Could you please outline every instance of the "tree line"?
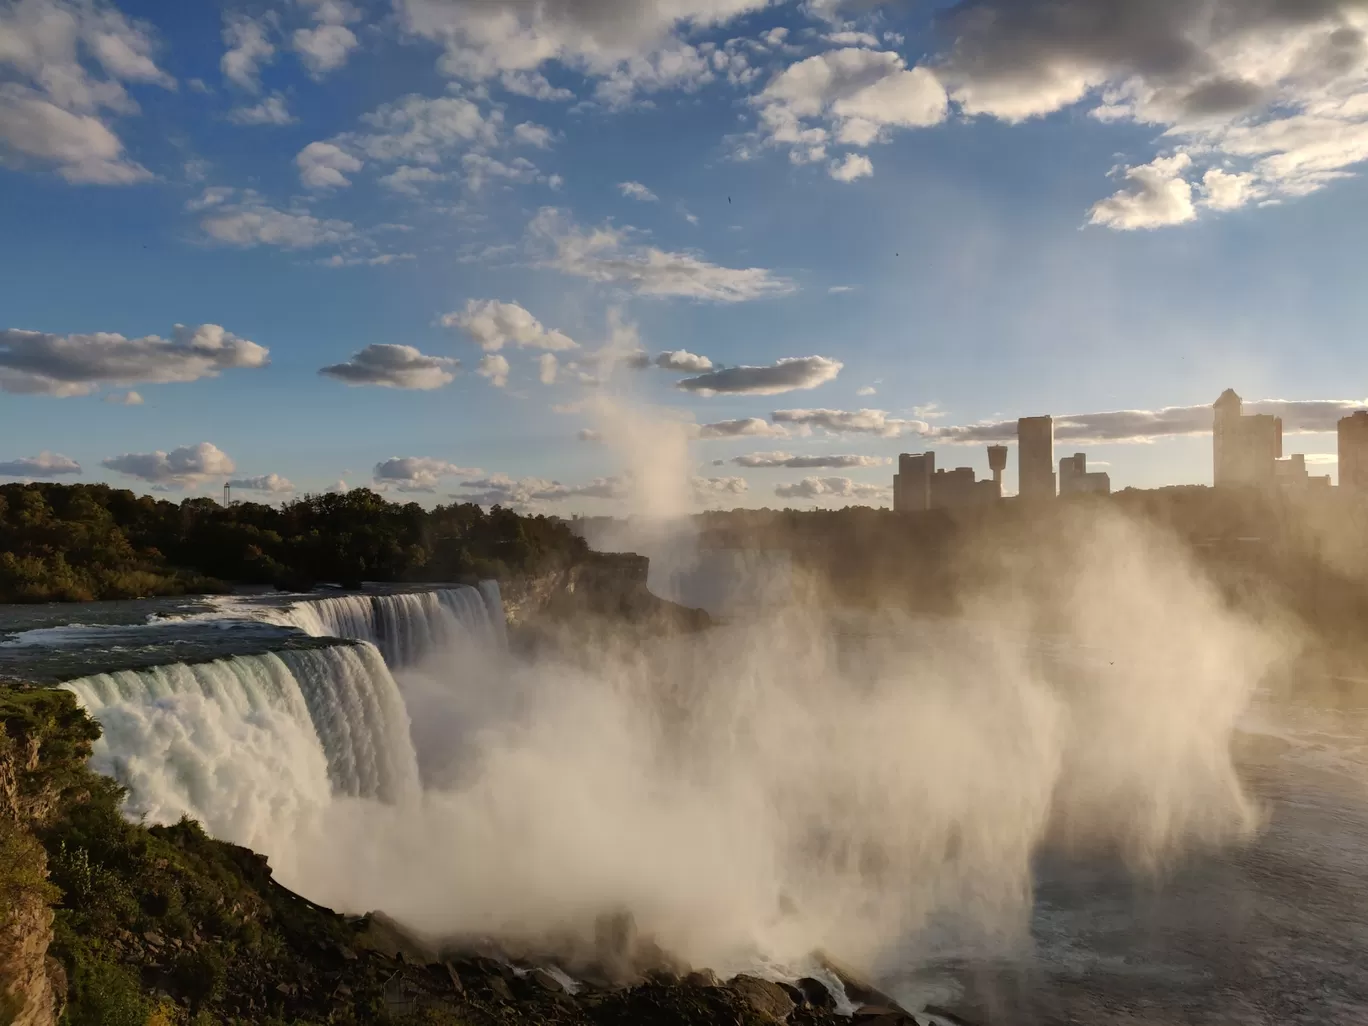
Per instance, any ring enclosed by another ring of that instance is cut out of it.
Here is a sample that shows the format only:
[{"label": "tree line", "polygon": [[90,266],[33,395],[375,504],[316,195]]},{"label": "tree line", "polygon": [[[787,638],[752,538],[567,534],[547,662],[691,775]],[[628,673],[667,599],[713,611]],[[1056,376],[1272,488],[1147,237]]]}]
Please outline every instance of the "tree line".
[{"label": "tree line", "polygon": [[209,497],[190,498],[177,503],[100,484],[27,483],[0,486],[0,602],[82,601],[228,591],[234,584],[268,585],[294,590],[329,582],[353,587],[364,581],[395,582],[449,581],[468,576],[495,578],[569,565],[587,558],[588,546],[557,519],[465,503],[425,509],[416,502],[395,503],[368,489],[306,496],[277,506],[242,501],[225,507]]}]

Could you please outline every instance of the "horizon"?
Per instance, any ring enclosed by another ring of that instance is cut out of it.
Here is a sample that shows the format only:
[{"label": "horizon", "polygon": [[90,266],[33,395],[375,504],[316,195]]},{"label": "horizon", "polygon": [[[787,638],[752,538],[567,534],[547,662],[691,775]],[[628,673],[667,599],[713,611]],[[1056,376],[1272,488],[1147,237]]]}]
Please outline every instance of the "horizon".
[{"label": "horizon", "polygon": [[[1089,26],[1085,0],[980,3],[1003,17],[973,20],[969,5],[722,0],[598,4],[569,12],[533,5],[502,22],[484,7],[430,0],[293,0],[171,10],[150,0],[13,0],[0,9],[0,217],[7,308],[0,324],[0,481],[100,482],[175,499],[221,490],[264,502],[358,485],[426,505],[467,500],[568,517],[633,513],[625,477],[664,433],[687,439],[684,499],[692,509],[890,505],[897,455],[931,450],[985,477],[988,445],[1020,416],[1054,415],[1057,458],[1080,451],[1120,489],[1211,483],[1211,401],[1229,386],[1286,422],[1285,454],[1305,453],[1313,473],[1335,473],[1334,420],[1367,405],[1363,346],[1368,193],[1356,170],[1368,155],[1366,19],[1355,3],[1332,3],[1283,16],[1243,8],[1210,25],[1185,6],[1130,4],[1113,26]],[[643,442],[631,418],[594,416],[605,403],[642,411],[662,428]],[[840,484],[803,493],[813,475]],[[1016,491],[1015,453],[1004,482]]]}]

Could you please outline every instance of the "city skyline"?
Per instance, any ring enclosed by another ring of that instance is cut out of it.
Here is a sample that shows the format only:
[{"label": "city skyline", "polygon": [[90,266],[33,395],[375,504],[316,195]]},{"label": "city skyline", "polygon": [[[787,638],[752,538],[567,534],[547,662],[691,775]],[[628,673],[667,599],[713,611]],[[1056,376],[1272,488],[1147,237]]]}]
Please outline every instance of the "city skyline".
[{"label": "city skyline", "polygon": [[[148,0],[3,0],[0,16],[0,232],[23,243],[0,249],[0,480],[100,481],[176,497],[219,493],[265,501],[360,484],[427,504],[466,499],[563,514],[629,512],[632,436],[593,411],[601,396],[686,426],[692,506],[892,504],[889,470],[910,447],[954,449],[944,462],[989,475],[985,445],[1007,441],[1019,417],[1053,409],[1056,442],[1122,487],[1211,481],[1209,398],[1232,382],[1301,441],[1312,476],[1333,468],[1338,417],[1366,405],[1352,384],[1365,381],[1367,183],[1358,175],[1368,71],[1334,56],[1363,26],[1352,5],[1333,2],[1278,17],[1250,9],[1210,27],[1184,5],[1137,7],[1132,29],[1112,40],[1088,37],[1085,0],[892,5],[818,0],[608,0],[581,8],[497,1],[291,0],[172,6]],[[1150,42],[1196,39],[1190,61],[1160,69]],[[1209,110],[1213,74],[1249,85]],[[1012,34],[969,15],[985,8],[1011,14]],[[1260,56],[1277,50],[1305,58],[1274,67]],[[1014,458],[1002,487],[1019,489]]]}]

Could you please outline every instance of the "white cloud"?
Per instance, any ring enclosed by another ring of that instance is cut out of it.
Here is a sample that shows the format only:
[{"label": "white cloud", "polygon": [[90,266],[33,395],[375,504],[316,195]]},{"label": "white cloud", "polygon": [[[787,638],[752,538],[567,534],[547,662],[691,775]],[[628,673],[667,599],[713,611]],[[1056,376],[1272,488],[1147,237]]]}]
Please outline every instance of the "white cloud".
[{"label": "white cloud", "polygon": [[284,96],[278,92],[270,95],[257,104],[249,107],[235,107],[228,113],[228,119],[237,125],[284,125],[294,123],[297,119],[290,114]]},{"label": "white cloud", "polygon": [[736,457],[731,462],[746,468],[835,469],[866,468],[887,465],[891,462],[888,458],[859,455],[847,455],[841,454],[825,455],[796,456],[783,452],[750,453]]},{"label": "white cloud", "polygon": [[559,364],[555,355],[551,353],[543,353],[539,359],[539,381],[545,385],[551,385],[556,382],[559,369]]},{"label": "white cloud", "polygon": [[645,202],[658,202],[658,196],[643,184],[634,181],[619,183],[618,189],[623,196]]},{"label": "white cloud", "polygon": [[887,497],[891,491],[890,487],[853,482],[852,479],[844,477],[807,477],[796,483],[776,486],[775,493],[780,498],[816,500],[835,498],[878,499]]},{"label": "white cloud", "polygon": [[790,434],[789,430],[781,425],[772,423],[760,418],[743,418],[701,425],[697,430],[697,438],[704,440],[710,440],[743,437],[760,437],[787,438]]},{"label": "white cloud", "polygon": [[766,366],[743,366],[722,368],[677,382],[675,387],[704,396],[710,396],[719,393],[761,395],[779,394],[796,390],[808,390],[835,379],[843,366],[842,362],[819,356],[787,358]]},{"label": "white cloud", "polygon": [[534,72],[504,72],[500,77],[500,83],[505,90],[511,93],[543,101],[568,101],[574,98],[574,93],[569,89],[553,86],[544,75]]},{"label": "white cloud", "polygon": [[791,409],[772,412],[772,420],[777,424],[794,426],[801,429],[818,428],[834,434],[857,433],[892,438],[909,432],[916,433],[926,428],[925,422],[892,418],[886,411],[869,409],[854,411],[844,411],[827,409]]},{"label": "white cloud", "polygon": [[489,179],[501,179],[525,184],[539,180],[542,176],[536,166],[524,157],[517,157],[505,162],[481,153],[467,153],[462,158],[462,166],[466,176],[465,180],[467,187],[473,191],[479,191]]},{"label": "white cloud", "polygon": [[153,58],[156,46],[152,30],[145,23],[128,20],[119,10],[102,0],[13,0],[0,11],[0,163],[21,167],[51,167],[71,183],[120,185],[148,180],[152,174],[127,156],[105,113],[134,114],[139,108],[124,86],[128,83],[148,84],[175,90],[177,82],[158,67]]},{"label": "white cloud", "polygon": [[292,46],[303,64],[316,79],[345,65],[351,53],[359,44],[356,35],[343,24],[321,24],[311,28],[302,28],[295,31],[292,37]]},{"label": "white cloud", "polygon": [[620,477],[597,478],[584,485],[567,486],[557,481],[535,478],[513,479],[501,473],[486,478],[464,482],[461,487],[470,491],[452,496],[460,501],[471,502],[486,506],[499,505],[522,508],[546,502],[557,502],[577,498],[592,498],[608,500],[622,499],[627,493],[626,482]]},{"label": "white cloud", "polygon": [[[1218,176],[1208,183],[1204,172],[1194,176],[1207,184],[1208,207],[1218,211],[1257,201],[1303,195],[1326,186],[1368,158],[1368,46],[1364,46],[1368,20],[1360,0],[1318,0],[1302,3],[1256,3],[1233,0],[1187,3],[1174,0],[1108,0],[1106,16],[1100,18],[1096,0],[987,0],[950,11],[945,26],[954,43],[933,65],[964,113],[1014,122],[1089,102],[1094,118],[1157,127],[1164,144],[1229,175],[1243,176],[1238,186]],[[1118,215],[1098,222],[1121,228],[1184,223],[1190,199],[1174,174],[1136,183],[1139,194],[1159,194],[1164,213],[1137,211],[1122,202]]]},{"label": "white cloud", "polygon": [[791,293],[795,288],[792,282],[762,268],[733,269],[716,265],[691,254],[664,251],[656,248],[632,243],[629,231],[610,226],[585,231],[567,220],[560,211],[544,207],[529,225],[529,242],[544,256],[544,264],[569,275],[619,285],[650,297],[678,296],[718,302],[738,302]]},{"label": "white cloud", "polygon": [[416,260],[416,254],[399,252],[388,252],[369,256],[335,254],[318,262],[322,266],[333,268],[359,266],[383,266],[398,262]]},{"label": "white cloud", "polygon": [[464,310],[443,315],[440,322],[443,326],[459,328],[464,331],[487,352],[496,352],[507,345],[552,351],[559,351],[577,348],[577,343],[560,331],[547,329],[527,310],[515,302],[470,299]]},{"label": "white cloud", "polygon": [[744,478],[732,476],[711,478],[695,477],[691,479],[691,486],[695,497],[699,502],[708,503],[747,493],[749,485]]},{"label": "white cloud", "polygon": [[409,33],[441,43],[444,51],[438,67],[448,75],[474,80],[500,77],[506,88],[542,98],[561,98],[540,93],[539,69],[552,61],[601,80],[596,95],[604,104],[622,104],[634,92],[663,88],[690,88],[709,78],[709,66],[697,48],[682,40],[682,32],[719,25],[766,5],[769,0],[593,0],[587,3],[528,4],[522,0],[483,0],[479,3],[450,3],[445,0],[395,0],[403,26]]},{"label": "white cloud", "polygon": [[83,470],[77,462],[64,455],[43,450],[38,456],[21,458],[10,461],[0,462],[0,477],[35,479],[53,478],[65,475],[79,475]]},{"label": "white cloud", "polygon": [[231,488],[237,490],[261,492],[273,494],[280,494],[289,493],[295,490],[294,485],[287,479],[274,473],[262,476],[240,479],[232,479],[228,483]]},{"label": "white cloud", "polygon": [[247,91],[255,92],[260,89],[260,68],[274,60],[275,48],[269,37],[273,19],[265,18],[259,20],[240,13],[225,16],[222,38],[227,48],[220,61],[220,69],[225,78]]},{"label": "white cloud", "polygon": [[129,406],[139,406],[144,404],[144,399],[138,392],[134,391],[126,391],[128,392],[111,394],[104,397],[104,402],[111,404]]},{"label": "white cloud", "polygon": [[421,195],[420,185],[433,184],[447,180],[447,175],[436,171],[428,167],[403,165],[387,175],[381,177],[377,180],[383,186],[397,192],[412,196]]},{"label": "white cloud", "polygon": [[302,183],[309,188],[344,188],[352,184],[346,175],[361,170],[363,166],[361,161],[332,143],[316,141],[303,148],[296,156],[295,161]]},{"label": "white cloud", "polygon": [[102,460],[101,465],[108,469],[158,485],[177,487],[195,487],[212,478],[231,475],[236,468],[231,458],[211,443],[203,442],[196,445],[177,448],[169,452],[157,451],[150,453],[128,453]]},{"label": "white cloud", "polygon": [[432,390],[445,386],[453,380],[460,365],[459,360],[425,355],[411,345],[373,344],[355,353],[348,362],[321,368],[319,374],[356,386],[366,385],[415,390]]},{"label": "white cloud", "polygon": [[714,364],[708,357],[694,354],[684,350],[660,352],[653,361],[656,367],[667,370],[694,374],[711,370]]},{"label": "white cloud", "polygon": [[856,395],[862,397],[868,397],[876,394],[877,390],[874,386],[864,386],[857,390]]},{"label": "white cloud", "polygon": [[496,353],[487,353],[481,360],[477,367],[477,373],[490,381],[493,386],[500,388],[506,387],[510,370],[510,366],[506,358]]},{"label": "white cloud", "polygon": [[392,457],[376,464],[373,471],[373,480],[382,491],[392,487],[402,492],[434,492],[444,477],[472,477],[483,473],[477,468],[464,468],[448,462],[426,457]]},{"label": "white cloud", "polygon": [[345,221],[318,218],[303,210],[283,211],[267,205],[260,196],[249,190],[239,194],[232,190],[212,189],[187,205],[187,209],[208,211],[200,222],[200,227],[209,238],[220,243],[246,248],[262,245],[274,246],[286,249],[305,249],[352,240],[356,234],[353,226]]},{"label": "white cloud", "polygon": [[863,177],[873,176],[874,171],[872,161],[864,154],[847,154],[843,161],[833,162],[829,167],[829,174],[833,179],[847,183],[855,181]]},{"label": "white cloud", "polygon": [[798,61],[774,77],[754,101],[759,110],[762,133],[769,143],[789,147],[792,159],[800,163],[824,160],[829,143],[865,148],[886,138],[890,129],[931,126],[944,121],[948,111],[946,93],[935,74],[925,67],[907,68],[905,60],[896,53],[849,46]]},{"label": "white cloud", "polygon": [[1206,206],[1216,210],[1233,210],[1243,206],[1253,198],[1257,190],[1253,174],[1228,173],[1218,168],[1207,169],[1203,177],[1204,201]]},{"label": "white cloud", "polygon": [[514,138],[517,142],[543,149],[549,148],[553,140],[554,136],[551,130],[544,126],[530,122],[524,122],[518,124],[514,129]]},{"label": "white cloud", "polygon": [[880,40],[870,33],[852,30],[847,30],[830,33],[823,37],[828,42],[841,47],[862,47],[873,48],[880,45]]},{"label": "white cloud", "polygon": [[601,443],[605,440],[602,432],[591,429],[581,429],[577,436],[580,441],[592,443]]},{"label": "white cloud", "polygon": [[1152,229],[1186,222],[1196,219],[1191,184],[1182,177],[1193,163],[1187,154],[1181,153],[1168,158],[1158,158],[1149,164],[1125,169],[1126,187],[1109,198],[1099,201],[1092,209],[1089,222],[1121,230]]},{"label": "white cloud", "polygon": [[86,395],[105,385],[188,382],[218,375],[223,369],[264,367],[268,362],[268,350],[211,323],[195,326],[175,325],[170,341],[154,335],[131,339],[114,332],[61,335],[16,329],[0,329],[0,391],[63,397]]}]

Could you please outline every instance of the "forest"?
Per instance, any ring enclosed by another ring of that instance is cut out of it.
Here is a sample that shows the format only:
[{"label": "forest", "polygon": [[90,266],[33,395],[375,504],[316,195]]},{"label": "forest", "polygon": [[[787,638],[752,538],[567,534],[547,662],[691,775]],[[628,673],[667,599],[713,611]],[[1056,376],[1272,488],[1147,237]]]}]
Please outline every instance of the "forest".
[{"label": "forest", "polygon": [[0,486],[0,602],[84,601],[227,591],[235,585],[265,585],[294,590],[328,582],[353,587],[364,581],[391,582],[451,581],[470,575],[492,578],[571,565],[588,557],[588,545],[555,518],[521,515],[497,505],[487,511],[470,503],[424,508],[416,502],[395,503],[368,489],[308,496],[276,506],[247,502],[225,505],[201,496],[176,503],[100,484],[27,483]]}]

